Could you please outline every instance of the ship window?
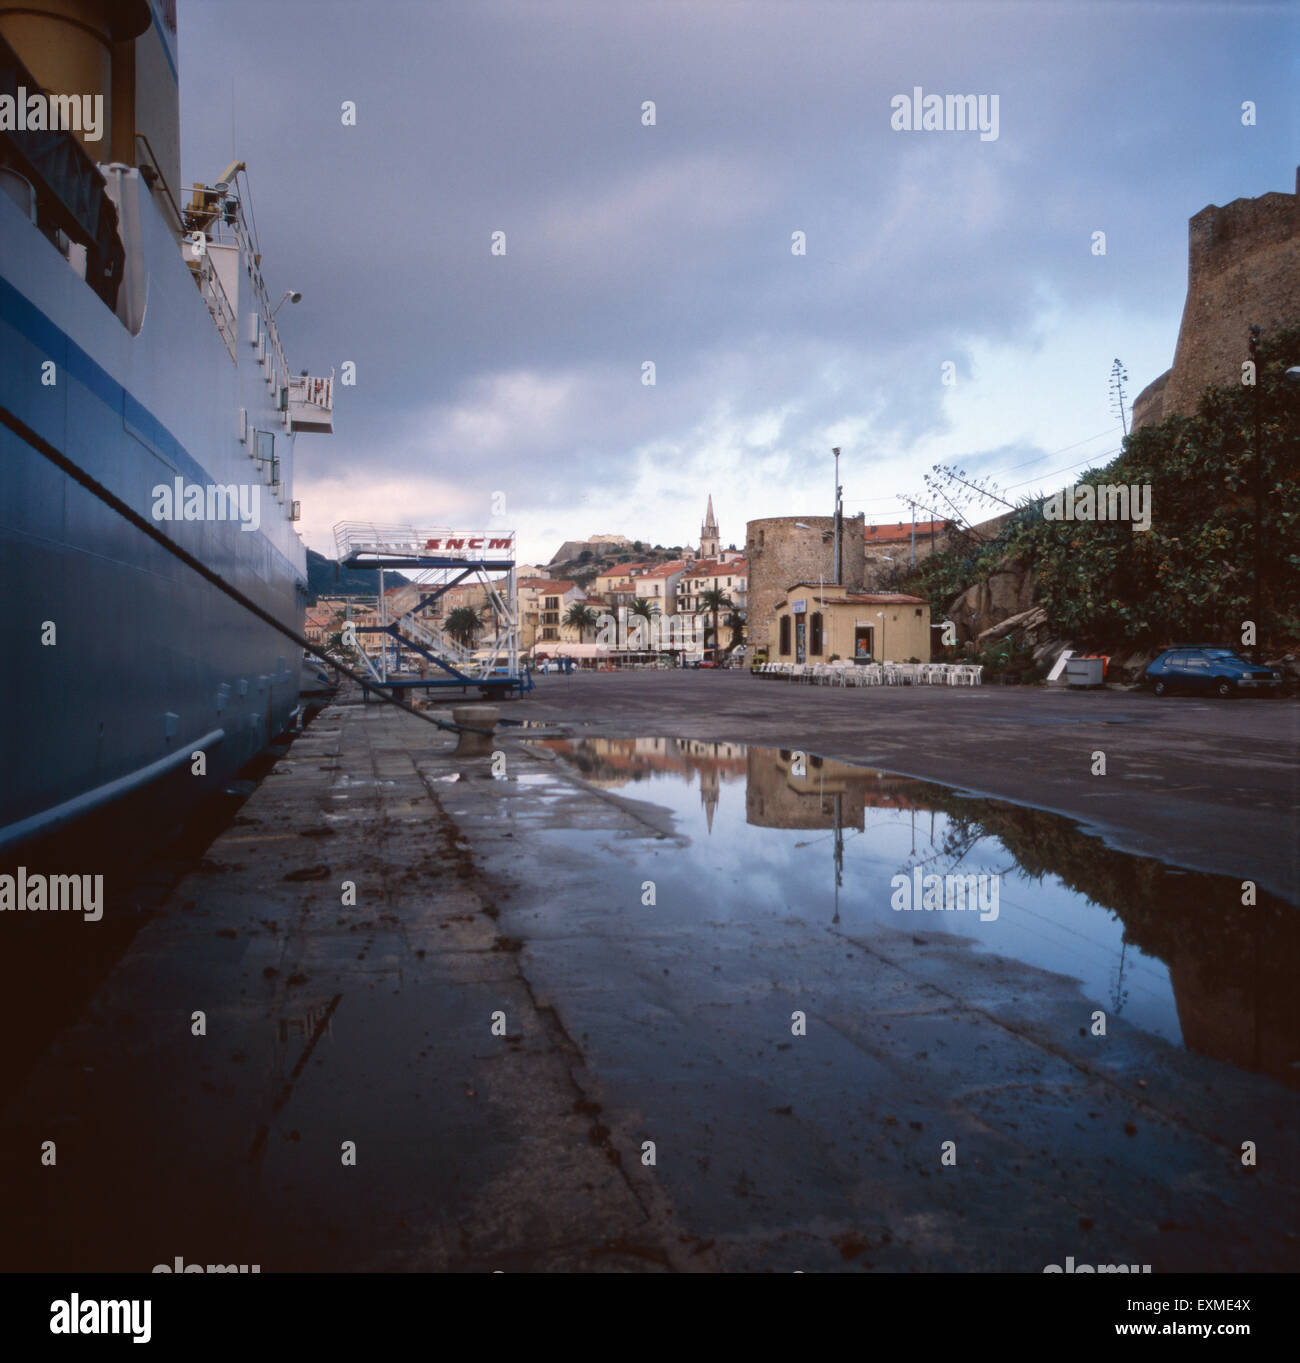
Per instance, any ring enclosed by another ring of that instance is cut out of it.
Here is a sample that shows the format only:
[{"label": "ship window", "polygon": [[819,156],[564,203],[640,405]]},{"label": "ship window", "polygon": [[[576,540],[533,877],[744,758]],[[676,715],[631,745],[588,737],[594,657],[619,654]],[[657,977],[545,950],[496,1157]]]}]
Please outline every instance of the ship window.
[{"label": "ship window", "polygon": [[274,457],[274,432],[255,431],[256,441],[255,445],[256,457],[260,463],[269,465]]}]

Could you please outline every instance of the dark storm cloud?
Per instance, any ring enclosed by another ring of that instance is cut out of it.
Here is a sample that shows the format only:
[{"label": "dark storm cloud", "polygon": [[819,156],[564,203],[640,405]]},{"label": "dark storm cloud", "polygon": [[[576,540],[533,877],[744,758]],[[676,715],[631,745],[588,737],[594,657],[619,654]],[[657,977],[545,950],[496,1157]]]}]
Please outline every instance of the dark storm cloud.
[{"label": "dark storm cloud", "polygon": [[[318,371],[354,359],[360,383],[341,398],[334,440],[314,442],[301,465],[309,508],[313,475],[343,483],[362,469],[459,488],[471,500],[506,485],[531,506],[562,508],[578,486],[612,511],[656,460],[670,461],[696,500],[699,459],[736,468],[727,496],[732,520],[763,512],[762,488],[744,485],[745,470],[796,477],[837,422],[895,460],[953,422],[937,370],[948,359],[972,382],[974,345],[1028,346],[1048,299],[1058,313],[1158,314],[1172,350],[1185,276],[1185,219],[1206,203],[1290,186],[1297,122],[1282,34],[1297,34],[1287,10],[1188,6],[896,6],[869,4],[189,4],[181,10],[186,178],[212,178],[230,156],[232,101],[238,154],[248,160],[271,283],[304,289],[304,304],[281,317],[292,364]],[[893,132],[889,99],[918,85],[928,92],[998,95],[999,135]],[[1009,429],[968,431],[974,453],[1016,443],[1022,432]],[[1240,127],[1240,100],[1259,102],[1260,126]],[[1060,445],[1079,430],[1064,393]],[[1138,387],[1168,362],[1169,353],[1133,373]],[[1104,261],[1088,251],[1094,229],[1108,233]],[[340,125],[342,100],[357,102],[357,127]],[[657,125],[641,126],[641,101],[655,100]],[[507,233],[507,256],[489,254],[494,230]],[[642,361],[657,364],[656,387],[640,385]],[[793,231],[807,233],[807,256],[790,255]],[[1104,372],[1081,381],[1104,397]]]}]

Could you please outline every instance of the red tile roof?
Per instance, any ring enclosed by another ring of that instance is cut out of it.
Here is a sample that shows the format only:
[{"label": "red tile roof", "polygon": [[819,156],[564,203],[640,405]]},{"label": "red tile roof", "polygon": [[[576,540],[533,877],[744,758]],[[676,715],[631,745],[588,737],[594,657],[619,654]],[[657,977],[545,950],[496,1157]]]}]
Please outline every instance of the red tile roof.
[{"label": "red tile roof", "polygon": [[571,581],[563,580],[553,580],[541,578],[529,578],[521,581],[518,585],[522,587],[535,587],[542,591],[557,594],[562,594],[575,588],[577,584]]},{"label": "red tile roof", "polygon": [[[884,544],[910,541],[913,531],[912,522],[900,522],[896,524],[866,525],[864,531],[864,539],[867,544]],[[950,521],[932,521],[916,522],[915,533],[918,538],[943,533],[954,524]]]},{"label": "red tile roof", "polygon": [[813,599],[823,604],[876,605],[908,605],[923,606],[929,603],[923,598],[907,594],[890,593],[846,592],[835,596],[814,594]]}]

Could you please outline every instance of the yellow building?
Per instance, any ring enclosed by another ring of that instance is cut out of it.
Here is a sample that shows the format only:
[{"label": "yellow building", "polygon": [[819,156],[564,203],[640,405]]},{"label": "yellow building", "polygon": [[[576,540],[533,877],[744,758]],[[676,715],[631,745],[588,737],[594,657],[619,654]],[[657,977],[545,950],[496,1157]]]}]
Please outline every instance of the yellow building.
[{"label": "yellow building", "polygon": [[608,598],[613,594],[636,594],[633,590],[633,579],[638,578],[653,566],[644,562],[635,562],[619,565],[597,574],[590,584],[589,593]]},{"label": "yellow building", "polygon": [[572,581],[531,577],[520,580],[517,585],[519,623],[519,647],[522,652],[528,652],[537,645],[558,642],[562,639],[576,639],[576,632],[562,622],[568,609],[574,602],[586,602],[586,596],[582,589]]},{"label": "yellow building", "polygon": [[795,583],[776,604],[771,627],[768,656],[771,661],[828,662],[834,657],[866,661],[929,661],[931,656],[930,613],[928,603],[920,597],[896,593],[845,592],[836,585],[815,583]]}]

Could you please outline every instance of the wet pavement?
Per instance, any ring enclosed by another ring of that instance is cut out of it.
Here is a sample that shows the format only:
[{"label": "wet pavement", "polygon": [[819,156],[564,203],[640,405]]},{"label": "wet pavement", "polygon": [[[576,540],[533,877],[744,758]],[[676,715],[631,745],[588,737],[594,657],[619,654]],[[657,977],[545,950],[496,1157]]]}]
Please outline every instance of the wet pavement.
[{"label": "wet pavement", "polygon": [[[1036,1272],[1066,1259],[1214,1272],[1298,1267],[1296,909],[1265,894],[1243,907],[1239,883],[1120,853],[1062,817],[801,749],[585,728],[503,730],[497,758],[457,759],[448,738],[391,709],[340,703],[308,729],[23,1079],[0,1117],[11,1220],[3,1267],[146,1270],[163,1261],[258,1263],[262,1272],[310,1269],[659,1271],[1000,1270]],[[925,894],[961,876],[976,908],[925,908]],[[43,1168],[35,1151],[55,1140],[58,1164]],[[542,717],[539,695],[506,713]]]},{"label": "wet pavement", "polygon": [[[538,678],[536,689],[506,712],[514,717],[579,725],[584,733],[609,736],[655,735],[802,749],[1070,815],[1125,850],[1212,872],[1249,878],[1300,907],[1300,700],[1156,698],[1148,692],[1012,686],[841,688],[798,685],[737,670],[593,673]],[[1092,774],[1098,752],[1106,757],[1106,775]]]}]

